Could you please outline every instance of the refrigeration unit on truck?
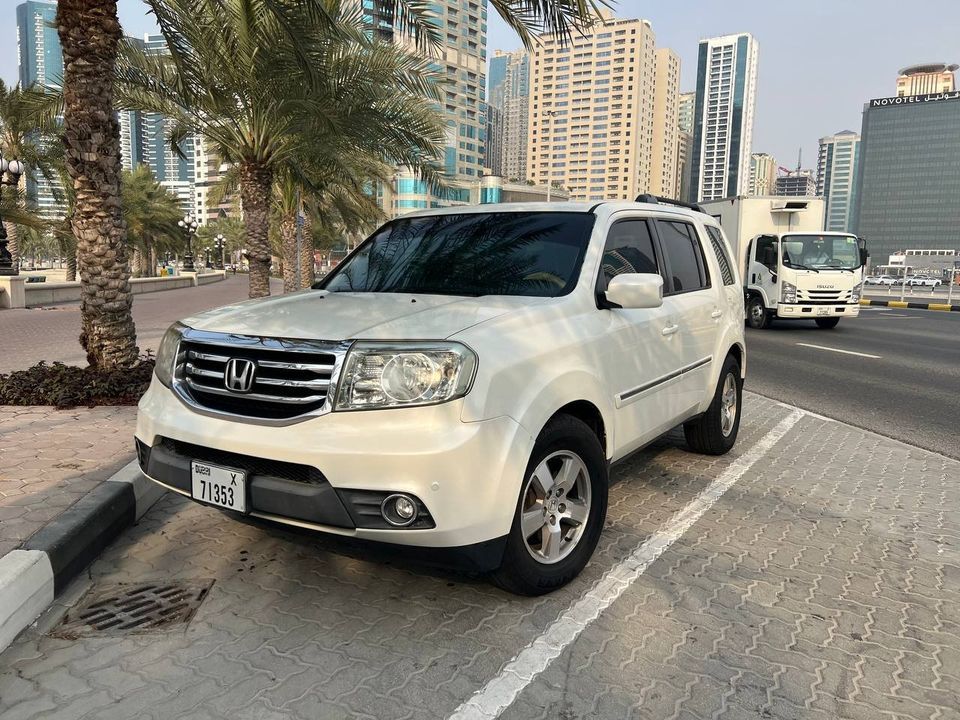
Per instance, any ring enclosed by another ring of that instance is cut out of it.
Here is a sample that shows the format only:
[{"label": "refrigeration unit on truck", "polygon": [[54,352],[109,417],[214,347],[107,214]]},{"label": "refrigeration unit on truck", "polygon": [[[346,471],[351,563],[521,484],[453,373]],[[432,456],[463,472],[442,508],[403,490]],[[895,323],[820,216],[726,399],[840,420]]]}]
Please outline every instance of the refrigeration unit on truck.
[{"label": "refrigeration unit on truck", "polygon": [[737,197],[700,203],[704,212],[719,221],[733,248],[743,276],[748,325],[755,328],[767,328],[774,318],[814,320],[820,328],[834,328],[842,317],[857,317],[863,284],[863,273],[867,255],[864,242],[851,233],[823,231],[825,200],[815,197],[760,196],[756,197]]}]

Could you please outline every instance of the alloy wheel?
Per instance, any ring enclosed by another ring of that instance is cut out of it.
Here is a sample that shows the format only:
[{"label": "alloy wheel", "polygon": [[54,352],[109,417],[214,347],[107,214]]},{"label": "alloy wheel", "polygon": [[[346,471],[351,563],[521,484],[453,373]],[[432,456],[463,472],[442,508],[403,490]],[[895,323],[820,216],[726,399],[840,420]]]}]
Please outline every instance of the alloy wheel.
[{"label": "alloy wheel", "polygon": [[734,427],[737,414],[738,394],[736,379],[733,374],[729,373],[725,377],[721,395],[721,405],[720,409],[721,431],[724,437],[729,437]]},{"label": "alloy wheel", "polygon": [[525,546],[532,557],[542,564],[554,564],[569,556],[584,535],[591,508],[591,486],[589,473],[583,460],[573,452],[564,450],[553,453],[540,462],[528,478],[522,497],[520,526]]}]

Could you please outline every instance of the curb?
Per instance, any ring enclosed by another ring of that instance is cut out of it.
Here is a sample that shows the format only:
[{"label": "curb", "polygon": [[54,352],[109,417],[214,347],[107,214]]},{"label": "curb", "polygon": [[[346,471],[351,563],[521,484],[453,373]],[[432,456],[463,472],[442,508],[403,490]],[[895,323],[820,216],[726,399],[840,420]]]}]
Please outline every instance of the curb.
[{"label": "curb", "polygon": [[50,605],[58,594],[75,578],[125,529],[136,522],[166,491],[142,475],[137,460],[133,460],[31,536],[20,549],[10,551],[0,559],[0,651],[4,650],[22,630],[35,621]]},{"label": "curb", "polygon": [[960,312],[960,304],[952,304],[929,302],[925,303],[921,302],[914,302],[890,300],[883,300],[861,299],[859,305],[866,306],[880,306],[904,309],[916,309],[953,312]]}]

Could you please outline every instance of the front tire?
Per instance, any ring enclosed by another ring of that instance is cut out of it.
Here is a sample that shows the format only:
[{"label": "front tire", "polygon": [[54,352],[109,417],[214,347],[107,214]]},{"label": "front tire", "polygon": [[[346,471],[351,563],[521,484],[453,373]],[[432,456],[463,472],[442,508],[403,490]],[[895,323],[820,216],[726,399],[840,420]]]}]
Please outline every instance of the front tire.
[{"label": "front tire", "polygon": [[606,515],[608,494],[608,472],[604,451],[595,433],[582,420],[562,414],[549,422],[537,439],[526,470],[501,567],[492,574],[492,580],[503,589],[516,594],[534,596],[548,593],[570,582],[583,570],[592,555],[600,536]]},{"label": "front tire", "polygon": [[838,325],[840,318],[832,317],[834,318],[819,318],[815,319],[817,326],[822,329],[830,329],[834,328]]},{"label": "front tire", "polygon": [[770,326],[770,314],[768,313],[763,300],[761,296],[752,296],[747,307],[747,322],[750,327],[756,329],[764,329]]},{"label": "front tire", "polygon": [[739,362],[732,356],[728,355],[723,364],[714,398],[706,412],[683,425],[685,438],[690,449],[698,453],[712,455],[723,455],[735,445],[739,430],[742,404],[742,389],[743,383]]}]

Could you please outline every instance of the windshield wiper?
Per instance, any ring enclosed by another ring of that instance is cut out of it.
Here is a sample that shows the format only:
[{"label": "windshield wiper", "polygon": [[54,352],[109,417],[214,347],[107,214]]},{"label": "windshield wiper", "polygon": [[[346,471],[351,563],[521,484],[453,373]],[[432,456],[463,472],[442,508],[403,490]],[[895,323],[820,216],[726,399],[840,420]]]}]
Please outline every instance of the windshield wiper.
[{"label": "windshield wiper", "polygon": [[847,271],[853,274],[854,270],[846,267],[840,266],[825,266],[824,269],[836,270]]},{"label": "windshield wiper", "polygon": [[819,274],[820,271],[818,269],[800,264],[785,261],[784,264],[791,268],[797,269],[810,270],[815,272]]}]

